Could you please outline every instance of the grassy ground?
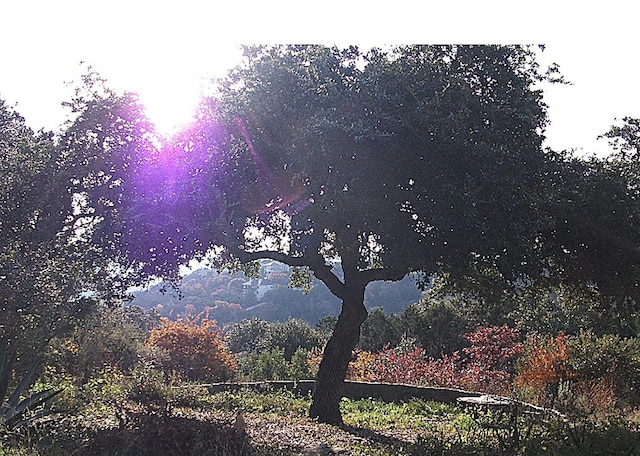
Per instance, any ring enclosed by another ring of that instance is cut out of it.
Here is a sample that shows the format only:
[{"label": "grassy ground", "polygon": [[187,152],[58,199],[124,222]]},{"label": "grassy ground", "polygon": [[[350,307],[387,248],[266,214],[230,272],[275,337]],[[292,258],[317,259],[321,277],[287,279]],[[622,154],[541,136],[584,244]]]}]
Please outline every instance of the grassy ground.
[{"label": "grassy ground", "polygon": [[56,418],[19,432],[0,431],[0,456],[123,455],[283,455],[358,455],[381,456],[416,455],[497,455],[501,454],[588,455],[640,455],[640,431],[637,420],[615,416],[602,417],[597,420],[584,417],[566,422],[555,420],[544,422],[540,419],[521,419],[519,439],[515,439],[511,430],[484,428],[466,408],[416,400],[398,404],[389,404],[373,400],[343,400],[341,407],[345,425],[339,428],[320,424],[306,418],[310,400],[284,391],[224,393],[210,395],[203,389],[194,387],[181,390],[168,401],[142,404],[130,401],[118,404],[96,404],[75,414]]}]

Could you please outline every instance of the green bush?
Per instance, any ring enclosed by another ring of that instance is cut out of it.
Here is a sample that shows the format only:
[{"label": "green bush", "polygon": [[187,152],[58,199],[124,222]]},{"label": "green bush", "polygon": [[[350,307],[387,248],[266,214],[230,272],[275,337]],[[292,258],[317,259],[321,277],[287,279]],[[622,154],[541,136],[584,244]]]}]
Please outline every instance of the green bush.
[{"label": "green bush", "polygon": [[361,337],[358,345],[360,349],[366,351],[377,352],[388,346],[394,347],[398,345],[402,337],[402,330],[399,317],[395,315],[385,315],[383,308],[377,308],[371,311],[361,327]]},{"label": "green bush", "polygon": [[100,375],[106,369],[116,369],[123,372],[130,372],[141,357],[145,356],[148,351],[144,345],[150,330],[157,325],[156,315],[144,312],[136,307],[118,307],[112,308],[101,305],[83,319],[73,330],[63,337],[54,338],[47,349],[45,364],[56,367],[60,374],[67,373],[75,379],[77,385],[81,386],[92,378]]},{"label": "green bush", "polygon": [[405,309],[400,318],[400,324],[406,337],[417,340],[420,345],[424,350],[427,357],[439,358],[442,353],[449,354],[461,349],[468,344],[459,336],[471,329],[468,321],[462,313],[455,306],[453,302],[446,299],[426,299],[418,303],[413,304]]},{"label": "green bush", "polygon": [[254,318],[250,320],[244,320],[233,325],[226,334],[227,345],[232,353],[247,353],[257,350],[261,351],[277,348],[282,349],[285,360],[290,361],[296,351],[301,348],[308,350],[321,347],[324,339],[322,331],[313,328],[305,321],[292,318],[283,323],[268,322]]},{"label": "green bush", "polygon": [[570,345],[570,357],[572,368],[580,379],[588,381],[594,381],[602,379],[610,379],[614,384],[616,396],[621,403],[634,406],[640,405],[640,338],[622,338],[617,335],[610,334],[599,336],[594,335],[592,331],[581,331],[578,336],[571,338]]},{"label": "green bush", "polygon": [[284,349],[276,347],[263,350],[256,350],[239,357],[240,372],[243,377],[249,380],[255,381],[272,380],[291,380],[310,379],[312,376],[310,367],[307,360],[309,352],[306,349],[300,348],[293,354],[290,360],[286,360]]},{"label": "green bush", "polygon": [[267,336],[273,324],[264,320],[253,318],[240,321],[232,325],[226,333],[226,341],[229,351],[233,353],[252,352],[258,347]]},{"label": "green bush", "polygon": [[242,321],[232,326],[226,334],[227,344],[231,352],[236,354],[239,366],[239,372],[242,377],[252,380],[270,380],[307,379],[313,377],[307,361],[309,351],[321,348],[324,340],[322,330],[312,328],[307,322],[291,318],[284,323],[273,323],[255,319]]},{"label": "green bush", "polygon": [[283,350],[284,358],[290,362],[294,354],[300,349],[309,350],[322,347],[322,337],[318,330],[311,327],[306,321],[295,319],[288,319],[285,323],[274,323],[263,340],[260,348],[279,348]]}]

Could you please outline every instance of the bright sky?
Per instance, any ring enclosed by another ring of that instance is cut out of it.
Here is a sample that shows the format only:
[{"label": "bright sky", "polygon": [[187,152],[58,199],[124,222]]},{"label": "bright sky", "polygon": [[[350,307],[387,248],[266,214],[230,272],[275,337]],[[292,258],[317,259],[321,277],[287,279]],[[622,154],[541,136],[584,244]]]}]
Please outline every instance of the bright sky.
[{"label": "bright sky", "polygon": [[380,44],[418,43],[547,43],[546,59],[559,63],[564,74],[575,85],[547,88],[551,125],[547,132],[549,146],[556,148],[575,148],[586,153],[606,149],[606,143],[594,139],[606,131],[616,118],[627,116],[640,117],[640,93],[637,82],[637,51],[640,35],[636,22],[640,8],[630,1],[580,2],[541,0],[525,7],[514,7],[514,1],[472,1],[444,2],[439,6],[425,5],[432,2],[397,1],[383,10],[375,8],[373,2],[327,0],[319,2],[276,1],[237,0],[233,2],[182,0],[112,0],[108,2],[93,2],[85,0],[8,0],[0,3],[0,98],[14,105],[33,128],[57,129],[67,114],[60,105],[71,93],[65,82],[76,81],[83,71],[82,60],[101,73],[114,88],[139,92],[152,120],[165,129],[187,120],[202,88],[211,76],[221,74],[239,60],[239,44],[267,43]]}]

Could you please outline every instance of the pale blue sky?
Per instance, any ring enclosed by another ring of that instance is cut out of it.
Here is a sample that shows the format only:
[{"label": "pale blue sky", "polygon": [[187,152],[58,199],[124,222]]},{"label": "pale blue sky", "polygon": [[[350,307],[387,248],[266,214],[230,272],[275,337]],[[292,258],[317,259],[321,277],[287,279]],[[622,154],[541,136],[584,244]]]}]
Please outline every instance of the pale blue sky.
[{"label": "pale blue sky", "polygon": [[370,2],[328,0],[323,2],[265,1],[248,0],[225,3],[190,0],[173,1],[119,0],[98,3],[85,0],[20,0],[0,4],[0,97],[14,104],[34,128],[54,129],[64,120],[65,112],[60,106],[70,93],[64,82],[76,79],[82,71],[80,60],[89,63],[117,88],[139,92],[154,120],[165,125],[185,119],[196,101],[203,83],[211,75],[219,74],[236,62],[239,54],[237,44],[296,42],[334,44],[459,43],[547,43],[545,58],[558,62],[566,76],[574,85],[546,89],[552,123],[547,132],[548,144],[555,148],[576,148],[586,153],[605,150],[607,144],[594,138],[606,131],[616,117],[640,116],[640,91],[637,86],[637,49],[640,33],[635,22],[640,8],[628,1],[616,0],[577,7],[570,2],[544,0],[515,8],[513,1],[442,1],[439,6],[399,0],[383,9]]}]

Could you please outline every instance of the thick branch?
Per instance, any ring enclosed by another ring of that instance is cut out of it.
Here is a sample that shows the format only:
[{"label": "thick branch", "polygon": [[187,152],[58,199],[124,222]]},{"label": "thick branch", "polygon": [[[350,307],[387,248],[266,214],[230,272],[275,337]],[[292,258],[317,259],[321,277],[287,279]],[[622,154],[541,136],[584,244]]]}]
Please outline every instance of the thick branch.
[{"label": "thick branch", "polygon": [[320,255],[293,257],[280,252],[270,251],[259,251],[257,252],[238,252],[238,256],[241,261],[251,261],[261,259],[270,259],[276,261],[295,267],[308,267],[313,273],[315,277],[323,282],[336,297],[344,299],[346,292],[345,284],[331,271],[332,267],[326,264],[323,257]]},{"label": "thick branch", "polygon": [[367,284],[371,282],[380,280],[387,281],[400,281],[407,275],[407,271],[401,268],[376,268],[365,270],[360,272],[362,279]]}]

